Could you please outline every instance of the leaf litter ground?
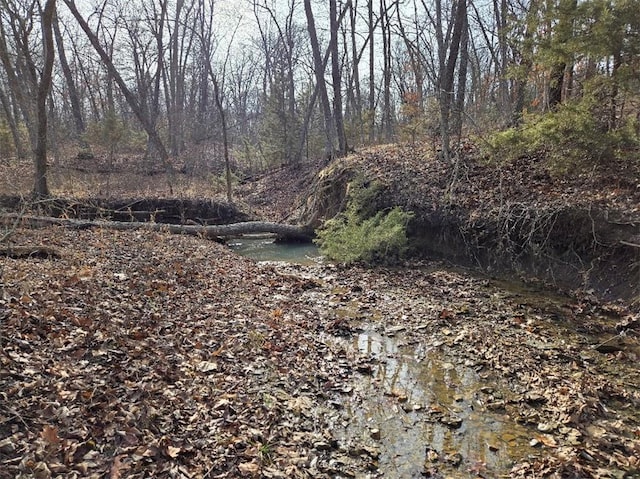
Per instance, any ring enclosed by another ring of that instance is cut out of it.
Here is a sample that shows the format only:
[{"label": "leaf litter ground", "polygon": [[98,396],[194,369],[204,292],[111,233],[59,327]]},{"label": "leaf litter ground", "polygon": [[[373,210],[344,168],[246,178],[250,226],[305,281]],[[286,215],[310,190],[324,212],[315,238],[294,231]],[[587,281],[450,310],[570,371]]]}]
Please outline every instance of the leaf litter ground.
[{"label": "leaf litter ground", "polygon": [[[493,477],[498,473],[514,477],[638,477],[640,449],[638,319],[618,304],[601,304],[589,297],[544,300],[465,274],[430,265],[399,270],[344,269],[329,265],[309,266],[255,263],[232,254],[225,247],[202,239],[156,233],[76,232],[53,229],[18,231],[13,240],[21,245],[44,244],[59,249],[60,259],[2,259],[3,298],[0,307],[0,478],[11,477],[384,477],[384,428],[345,438],[340,432],[350,421],[350,407],[365,407],[362,384],[393,358],[353,348],[353,340],[361,330],[376,331],[418,351],[418,345],[474,370],[485,382],[474,394],[471,405],[480,412],[504,415],[530,432],[531,455],[515,458],[507,471],[495,471],[473,457],[473,451],[439,450],[430,443],[420,444],[424,454],[417,458],[416,477]],[[406,406],[411,392],[373,381],[393,405],[392,414],[411,415],[413,421],[445,423],[454,431],[466,419],[434,402],[423,409]],[[611,347],[600,352],[593,347],[606,342]]]}]

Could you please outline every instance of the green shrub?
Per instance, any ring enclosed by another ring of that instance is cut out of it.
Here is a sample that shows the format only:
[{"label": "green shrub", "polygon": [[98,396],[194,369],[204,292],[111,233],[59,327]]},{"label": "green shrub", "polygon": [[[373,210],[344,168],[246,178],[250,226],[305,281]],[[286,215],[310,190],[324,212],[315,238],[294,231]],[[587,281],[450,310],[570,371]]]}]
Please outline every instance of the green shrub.
[{"label": "green shrub", "polygon": [[319,231],[316,241],[325,255],[331,260],[350,264],[354,263],[377,264],[390,264],[398,261],[406,253],[408,240],[406,234],[406,228],[414,213],[403,211],[399,206],[385,211],[373,211],[372,207],[381,190],[378,184],[373,183],[365,187],[361,178],[350,183],[348,191],[348,204],[346,210],[332,219],[327,221]]},{"label": "green shrub", "polygon": [[640,144],[635,125],[631,120],[617,129],[608,129],[602,120],[603,116],[602,107],[587,99],[562,105],[557,110],[543,114],[526,115],[523,124],[517,128],[511,128],[494,134],[488,139],[491,149],[490,155],[497,161],[510,161],[520,157],[544,154],[549,161],[550,171],[561,174],[605,164],[610,160],[623,158],[628,150],[638,148]]}]

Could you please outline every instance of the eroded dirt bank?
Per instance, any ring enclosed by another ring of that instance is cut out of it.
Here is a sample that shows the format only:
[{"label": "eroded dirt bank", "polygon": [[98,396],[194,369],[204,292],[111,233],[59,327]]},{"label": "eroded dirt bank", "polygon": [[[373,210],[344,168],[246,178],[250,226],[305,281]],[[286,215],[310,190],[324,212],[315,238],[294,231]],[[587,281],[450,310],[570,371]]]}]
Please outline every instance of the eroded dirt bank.
[{"label": "eroded dirt bank", "polygon": [[583,172],[569,172],[561,175],[542,158],[525,158],[504,165],[490,164],[469,144],[452,164],[444,164],[428,147],[388,145],[371,148],[332,163],[320,173],[313,193],[299,213],[302,221],[320,223],[344,208],[349,182],[359,174],[382,188],[374,201],[377,210],[399,206],[415,214],[408,231],[413,245],[413,258],[440,258],[504,277],[515,277],[543,282],[552,287],[570,290],[595,291],[599,296],[611,300],[620,298],[640,308],[640,173],[633,164],[613,164]]},{"label": "eroded dirt bank", "polygon": [[[256,263],[236,256],[220,245],[197,238],[154,233],[47,230],[18,231],[12,240],[23,245],[45,243],[63,252],[60,258],[1,258],[3,296],[0,305],[0,477],[460,477],[636,477],[640,450],[638,318],[620,304],[601,304],[594,296],[545,298],[430,263],[401,270],[369,270]],[[437,384],[442,394],[420,397],[416,385],[386,373],[409,361],[429,375],[428,360],[441,356],[450,367],[422,384]],[[402,421],[404,431],[423,431],[413,437],[415,457],[397,457],[388,441],[399,430],[372,411],[371,397],[391,416]],[[483,419],[519,431],[510,437],[499,432],[464,447],[459,437]],[[359,346],[367,338],[392,338],[394,347]],[[389,468],[399,462],[409,468],[395,473]],[[455,375],[472,374],[473,382],[457,380]],[[441,438],[430,435],[437,426]]]}]

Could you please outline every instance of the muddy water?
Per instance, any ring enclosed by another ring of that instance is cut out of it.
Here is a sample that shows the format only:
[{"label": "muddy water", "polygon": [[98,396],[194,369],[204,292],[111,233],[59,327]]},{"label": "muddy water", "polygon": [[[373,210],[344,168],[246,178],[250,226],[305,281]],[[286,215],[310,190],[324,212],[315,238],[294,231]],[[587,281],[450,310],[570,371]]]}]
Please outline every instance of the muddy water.
[{"label": "muddy water", "polygon": [[[442,272],[440,268],[425,275],[406,275],[416,285],[398,286],[404,277],[394,276],[395,284],[374,274],[362,273],[342,280],[342,273],[329,267],[283,266],[282,271],[320,279],[323,285],[300,295],[298,306],[311,308],[313,320],[326,315],[330,325],[348,324],[343,338],[324,333],[319,338],[335,356],[337,374],[331,371],[330,399],[320,407],[332,424],[331,433],[338,447],[331,449],[333,477],[378,478],[382,477],[403,478],[424,477],[447,478],[508,477],[513,465],[529,463],[528,459],[552,454],[556,440],[549,435],[549,448],[540,446],[539,433],[549,424],[535,419],[527,429],[515,421],[513,417],[528,418],[518,413],[517,404],[523,400],[523,390],[503,390],[501,384],[508,384],[510,371],[518,371],[505,364],[499,372],[465,357],[465,348],[452,348],[458,342],[464,343],[472,336],[490,330],[504,350],[522,350],[522,356],[510,353],[507,360],[515,364],[521,359],[536,367],[536,358],[568,357],[572,362],[566,366],[576,368],[584,362],[587,366],[578,372],[601,381],[616,374],[593,346],[610,342],[611,326],[601,331],[590,327],[591,322],[567,322],[573,316],[566,299],[512,284],[468,279],[471,275]],[[309,261],[306,252],[301,259],[287,247],[272,244],[258,245],[254,248],[268,247],[258,255],[261,260]],[[620,371],[628,387],[636,389],[637,365],[624,366],[616,361],[614,369]],[[422,297],[422,289],[435,293],[432,305]],[[490,359],[503,352],[493,350],[489,342],[486,349]],[[550,366],[547,370],[559,378],[563,371]],[[566,395],[571,388],[582,390],[567,378]],[[608,373],[599,376],[591,372],[597,367]],[[637,424],[637,413],[632,413],[631,424]],[[275,248],[278,254],[273,257],[268,248]],[[340,368],[346,372],[342,383]]]},{"label": "muddy water", "polygon": [[[432,465],[437,474],[445,473],[448,478],[495,477],[507,475],[513,464],[540,452],[529,446],[532,433],[498,410],[503,393],[487,377],[483,378],[470,364],[446,358],[437,345],[406,344],[401,328],[380,333],[372,322],[371,327],[363,326],[363,330],[348,340],[329,335],[322,339],[344,350],[351,361],[359,361],[359,373],[347,392],[336,396],[333,402],[339,412],[335,419],[333,435],[350,455],[370,456],[372,473],[358,473],[357,477],[393,477],[402,478],[425,477]],[[303,264],[316,263],[320,254],[315,245],[277,244],[270,238],[241,238],[227,244],[239,254],[261,261],[274,261]],[[337,313],[346,319],[354,319],[355,308],[346,307]]]},{"label": "muddy water", "polygon": [[341,420],[336,426],[336,437],[344,443],[356,442],[370,445],[366,452],[374,458],[377,469],[375,477],[424,477],[432,464],[452,478],[478,477],[478,473],[487,474],[493,477],[508,473],[512,464],[538,452],[529,446],[532,432],[517,424],[506,415],[488,410],[487,397],[498,405],[503,394],[486,381],[469,365],[450,363],[438,349],[420,344],[404,344],[401,335],[388,335],[365,330],[351,341],[334,339],[353,354],[373,359],[370,375],[366,364],[359,367],[363,371],[350,394],[341,396],[337,399],[343,408]]}]

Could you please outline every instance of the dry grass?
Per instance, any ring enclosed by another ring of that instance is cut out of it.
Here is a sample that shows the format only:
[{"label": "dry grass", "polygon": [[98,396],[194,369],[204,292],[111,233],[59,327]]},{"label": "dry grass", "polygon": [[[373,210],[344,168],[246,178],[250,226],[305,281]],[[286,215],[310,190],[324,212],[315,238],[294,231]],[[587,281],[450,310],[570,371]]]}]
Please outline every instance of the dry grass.
[{"label": "dry grass", "polygon": [[[207,173],[181,174],[156,173],[152,175],[143,173],[142,165],[134,159],[130,164],[117,164],[112,172],[106,172],[100,162],[85,162],[81,165],[74,161],[75,164],[52,164],[49,169],[48,180],[50,191],[53,196],[69,198],[90,198],[101,197],[105,198],[134,197],[156,198],[161,197],[196,198],[208,198],[224,200],[224,193],[215,174]],[[30,159],[5,158],[0,160],[0,195],[21,196],[29,195],[33,186],[34,168]]]}]

